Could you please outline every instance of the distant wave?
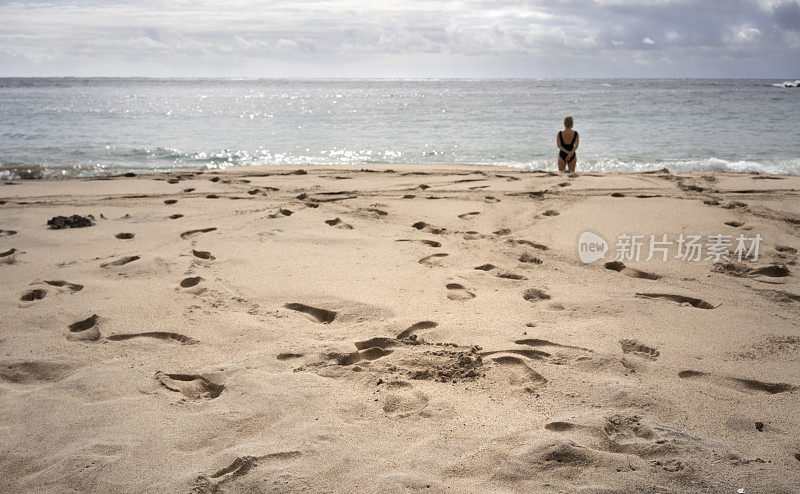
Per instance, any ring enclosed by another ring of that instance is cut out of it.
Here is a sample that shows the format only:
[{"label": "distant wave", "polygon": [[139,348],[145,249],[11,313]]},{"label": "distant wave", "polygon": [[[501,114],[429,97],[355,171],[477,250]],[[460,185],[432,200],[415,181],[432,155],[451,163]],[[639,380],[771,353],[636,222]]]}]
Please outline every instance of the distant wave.
[{"label": "distant wave", "polygon": [[796,80],[794,81],[786,81],[782,83],[776,83],[770,85],[774,87],[800,88],[800,80]]}]

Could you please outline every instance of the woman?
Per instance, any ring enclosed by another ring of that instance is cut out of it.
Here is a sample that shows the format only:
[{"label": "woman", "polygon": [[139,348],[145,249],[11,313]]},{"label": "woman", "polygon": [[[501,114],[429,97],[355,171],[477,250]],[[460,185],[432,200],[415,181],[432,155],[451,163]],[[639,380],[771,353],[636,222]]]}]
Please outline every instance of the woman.
[{"label": "woman", "polygon": [[559,149],[558,167],[561,172],[565,171],[568,165],[570,173],[574,172],[577,162],[576,153],[579,143],[579,136],[577,131],[572,130],[573,124],[573,116],[565,116],[564,123],[565,130],[560,131],[557,135],[557,145]]}]

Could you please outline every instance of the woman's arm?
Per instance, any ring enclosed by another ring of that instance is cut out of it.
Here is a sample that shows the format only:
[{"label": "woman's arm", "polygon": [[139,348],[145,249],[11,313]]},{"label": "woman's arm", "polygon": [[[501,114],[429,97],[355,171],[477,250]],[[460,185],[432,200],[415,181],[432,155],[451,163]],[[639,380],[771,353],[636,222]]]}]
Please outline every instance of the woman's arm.
[{"label": "woman's arm", "polygon": [[571,153],[565,149],[562,145],[560,137],[560,131],[556,136],[556,143],[559,150],[567,154]]},{"label": "woman's arm", "polygon": [[575,134],[573,147],[572,151],[567,153],[571,156],[570,159],[575,156],[579,145],[579,134],[576,132]]}]

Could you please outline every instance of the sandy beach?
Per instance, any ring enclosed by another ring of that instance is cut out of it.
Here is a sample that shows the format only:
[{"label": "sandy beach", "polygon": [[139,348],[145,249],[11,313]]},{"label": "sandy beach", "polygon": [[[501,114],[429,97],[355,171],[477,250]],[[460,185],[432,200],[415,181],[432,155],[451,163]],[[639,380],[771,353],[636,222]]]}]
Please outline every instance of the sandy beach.
[{"label": "sandy beach", "polygon": [[[562,174],[470,165],[351,165],[338,167],[274,166],[108,178],[7,181],[0,186],[0,482],[1,492],[196,492],[681,492],[800,492],[800,284],[796,262],[800,241],[800,177],[725,173]],[[614,262],[612,254],[587,265],[578,258],[578,237],[588,230],[612,244],[619,235],[742,234],[763,236],[756,262],[662,259]],[[90,227],[48,229],[48,219],[76,215],[93,219]]]}]

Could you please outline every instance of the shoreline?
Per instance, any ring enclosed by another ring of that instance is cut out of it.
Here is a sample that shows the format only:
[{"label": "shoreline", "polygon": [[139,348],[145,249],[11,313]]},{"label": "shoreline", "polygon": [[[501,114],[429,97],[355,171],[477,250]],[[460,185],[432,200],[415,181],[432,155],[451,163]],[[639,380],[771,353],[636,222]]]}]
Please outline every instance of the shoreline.
[{"label": "shoreline", "polygon": [[[800,176],[726,172],[562,173],[486,165],[394,164],[270,165],[118,177],[16,180],[0,186],[0,425],[7,437],[0,459],[0,491],[62,492],[66,488],[99,492],[239,492],[266,491],[365,492],[631,491],[657,488],[664,492],[793,491],[799,485],[800,329],[796,316],[800,301]],[[577,240],[587,230],[600,236],[612,246],[622,234],[763,236],[757,261],[625,260],[616,265],[611,253],[586,265],[579,259]],[[92,227],[50,230],[48,219],[75,214],[92,219]]]}]

